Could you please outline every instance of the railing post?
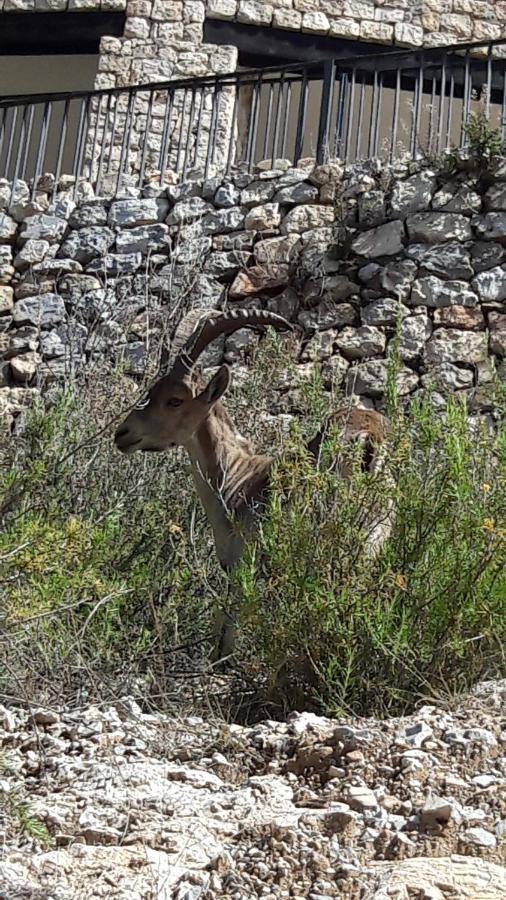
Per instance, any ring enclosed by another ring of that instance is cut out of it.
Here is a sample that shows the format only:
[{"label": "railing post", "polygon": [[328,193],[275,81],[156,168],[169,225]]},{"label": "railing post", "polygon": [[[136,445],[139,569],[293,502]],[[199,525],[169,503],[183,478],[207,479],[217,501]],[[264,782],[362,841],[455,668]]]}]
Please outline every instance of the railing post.
[{"label": "railing post", "polygon": [[330,122],[335,74],[335,60],[326,60],[324,64],[324,69],[322,95],[321,101],[316,158],[318,165],[323,163],[328,149]]}]

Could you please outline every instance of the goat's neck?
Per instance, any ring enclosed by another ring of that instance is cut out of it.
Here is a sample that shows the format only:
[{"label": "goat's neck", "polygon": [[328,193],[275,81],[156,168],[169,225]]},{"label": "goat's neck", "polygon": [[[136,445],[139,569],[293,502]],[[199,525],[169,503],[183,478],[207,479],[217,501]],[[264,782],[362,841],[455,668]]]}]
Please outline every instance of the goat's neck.
[{"label": "goat's neck", "polygon": [[272,461],[270,457],[256,455],[237,431],[232,421],[222,406],[217,404],[193,436],[186,448],[191,456],[193,476],[197,492],[213,531],[217,554],[222,566],[228,570],[233,568],[240,560],[244,547],[244,540],[255,526],[255,510],[262,507],[264,489],[268,481]]},{"label": "goat's neck", "polygon": [[205,482],[208,488],[218,495],[225,509],[231,512],[239,512],[244,504],[253,501],[264,485],[272,464],[272,458],[255,454],[245,439],[240,435],[228,414],[222,405],[217,403],[193,436],[187,447],[191,460],[198,491],[201,496],[201,481]]}]

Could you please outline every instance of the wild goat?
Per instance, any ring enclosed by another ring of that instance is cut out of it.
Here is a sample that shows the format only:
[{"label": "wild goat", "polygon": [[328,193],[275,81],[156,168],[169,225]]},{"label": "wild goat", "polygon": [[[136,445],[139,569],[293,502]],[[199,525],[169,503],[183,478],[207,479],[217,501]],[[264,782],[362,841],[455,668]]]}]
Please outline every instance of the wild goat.
[{"label": "wild goat", "polygon": [[[203,315],[200,309],[198,323],[191,312],[182,322],[173,342],[179,345],[170,371],[156,382],[142,403],[131,411],[116,433],[115,444],[126,455],[138,451],[161,451],[182,445],[189,454],[195,486],[213,531],[216,552],[221,565],[227,572],[237,565],[242,555],[246,538],[252,533],[265,505],[273,460],[270,456],[256,454],[238,431],[220,400],[230,383],[230,369],[223,364],[205,387],[193,369],[202,351],[218,336],[229,334],[242,327],[261,328],[271,326],[279,330],[291,329],[289,323],[279,316],[265,311],[236,311]],[[380,413],[345,407],[333,415],[332,420],[341,428],[344,442],[361,442],[363,468],[374,473],[381,467],[383,457],[382,448],[388,432],[388,422]],[[387,502],[387,507],[368,527],[367,552],[372,556],[377,554],[390,533],[392,525],[392,507]],[[308,449],[316,460],[328,427],[328,421],[309,444]],[[345,478],[348,473],[341,468],[341,473]]]}]

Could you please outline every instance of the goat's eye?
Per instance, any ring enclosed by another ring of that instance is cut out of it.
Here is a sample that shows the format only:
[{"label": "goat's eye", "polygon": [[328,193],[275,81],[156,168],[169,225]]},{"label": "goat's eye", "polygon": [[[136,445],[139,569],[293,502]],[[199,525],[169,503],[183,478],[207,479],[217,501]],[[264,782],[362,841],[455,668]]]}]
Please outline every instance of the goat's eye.
[{"label": "goat's eye", "polygon": [[175,407],[180,406],[183,402],[183,400],[175,397],[168,400],[167,403],[168,406]]}]

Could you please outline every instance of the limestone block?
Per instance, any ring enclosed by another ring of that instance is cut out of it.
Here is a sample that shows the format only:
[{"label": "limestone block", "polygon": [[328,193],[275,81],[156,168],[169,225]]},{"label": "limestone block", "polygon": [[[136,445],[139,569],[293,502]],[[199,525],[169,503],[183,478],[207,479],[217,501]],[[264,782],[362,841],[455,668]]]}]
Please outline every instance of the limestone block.
[{"label": "limestone block", "polygon": [[360,234],[353,242],[352,247],[353,252],[359,255],[371,258],[385,256],[394,255],[402,250],[402,240],[404,236],[404,228],[402,222],[396,220]]},{"label": "limestone block", "polygon": [[268,203],[254,207],[248,211],[245,221],[245,228],[249,230],[260,231],[268,231],[277,230],[281,221],[281,214],[278,203]]},{"label": "limestone block", "polygon": [[90,11],[100,9],[100,0],[69,0],[68,5],[68,10],[76,12],[79,11]]},{"label": "limestone block", "polygon": [[275,266],[256,266],[238,274],[231,285],[228,296],[232,299],[239,297],[253,295],[265,290],[283,286],[287,284],[289,276],[289,269],[287,265],[279,264]]},{"label": "limestone block", "polygon": [[34,264],[42,261],[49,250],[50,246],[49,242],[44,240],[36,240],[32,239],[27,241],[17,254],[14,260],[14,267],[20,271],[24,271]]},{"label": "limestone block", "polygon": [[63,300],[59,295],[52,293],[48,293],[40,296],[18,300],[14,305],[13,312],[13,318],[14,322],[17,326],[27,324],[45,328],[56,325],[63,321],[65,317],[65,306]]},{"label": "limestone block", "polygon": [[267,25],[271,24],[273,13],[272,6],[259,0],[239,0],[239,6],[237,16],[237,21],[245,24],[262,25]]},{"label": "limestone block", "polygon": [[35,0],[35,7],[36,11],[48,11],[52,12],[57,11],[61,11],[66,9],[68,4],[68,0]]},{"label": "limestone block", "polygon": [[504,37],[504,29],[501,25],[491,22],[475,21],[473,25],[473,41],[482,40],[486,41],[499,39]]},{"label": "limestone block", "polygon": [[124,32],[124,36],[128,38],[138,38],[142,39],[149,38],[150,34],[150,23],[146,18],[134,17],[130,17],[126,19]]},{"label": "limestone block", "polygon": [[468,283],[461,281],[445,281],[431,275],[416,280],[413,284],[410,301],[412,305],[417,305],[437,308],[459,304],[472,307],[478,304],[478,295],[470,289]]},{"label": "limestone block", "polygon": [[361,320],[364,325],[371,325],[378,326],[389,325],[394,326],[399,319],[403,319],[410,314],[409,310],[400,300],[390,297],[384,297],[373,301],[366,306],[361,311]]},{"label": "limestone block", "polygon": [[456,35],[460,38],[471,38],[473,31],[473,20],[469,15],[453,14],[443,14],[441,17],[441,28]]},{"label": "limestone block", "polygon": [[330,26],[328,17],[324,13],[315,11],[313,12],[308,12],[303,14],[302,19],[302,31],[307,32],[321,34],[327,34],[329,30]]},{"label": "limestone block", "polygon": [[464,369],[450,362],[444,362],[437,365],[435,364],[431,366],[427,373],[422,376],[422,385],[427,388],[435,388],[444,392],[466,389],[473,386],[473,372],[469,369]]},{"label": "limestone block", "polygon": [[357,328],[351,327],[344,328],[342,332],[338,335],[336,342],[339,349],[344,358],[351,361],[381,355],[384,351],[386,347],[386,337],[383,331],[374,326],[368,325],[363,325]]},{"label": "limestone block", "polygon": [[153,199],[131,200],[122,200],[112,203],[109,211],[108,220],[110,226],[115,226],[120,228],[151,224],[162,220],[168,212],[168,201]]},{"label": "limestone block", "polygon": [[475,264],[471,265],[471,256],[468,247],[457,242],[449,241],[448,243],[431,245],[419,243],[410,245],[407,249],[407,253],[410,258],[420,264],[420,275],[431,274],[443,279],[454,280],[468,280],[473,277]]},{"label": "limestone block", "polygon": [[272,26],[276,28],[299,31],[302,26],[302,13],[296,10],[288,9],[274,9]]},{"label": "limestone block", "polygon": [[185,0],[183,7],[183,21],[186,23],[200,23],[204,22],[205,16],[205,3],[201,0]]},{"label": "limestone block", "polygon": [[385,43],[393,41],[394,31],[393,25],[371,21],[363,21],[360,25],[360,38],[366,41]]},{"label": "limestone block", "polygon": [[405,23],[396,23],[394,33],[395,43],[401,46],[422,46],[424,38],[423,28]]},{"label": "limestone block", "polygon": [[491,212],[484,215],[476,217],[473,221],[473,225],[475,225],[478,236],[488,240],[497,240],[502,242],[506,237],[506,212]]},{"label": "limestone block", "polygon": [[493,311],[489,313],[490,345],[490,352],[503,357],[506,356],[506,315]]},{"label": "limestone block", "polygon": [[0,315],[5,315],[6,313],[10,313],[13,307],[13,289],[8,286],[0,285]]},{"label": "limestone block", "polygon": [[50,244],[59,242],[63,237],[67,229],[67,222],[55,216],[40,214],[25,219],[21,227],[19,239],[20,243],[25,243],[28,239],[43,240],[47,240]]},{"label": "limestone block", "polygon": [[17,230],[16,222],[5,213],[0,213],[0,244],[10,243],[14,240]]},{"label": "limestone block", "polygon": [[495,301],[501,301],[506,299],[506,270],[500,266],[496,267],[480,273],[476,277],[472,282],[472,286],[477,292],[481,300],[486,302]]},{"label": "limestone block", "polygon": [[236,17],[238,6],[237,0],[207,0],[206,7],[206,13],[209,18],[222,19],[232,19]]},{"label": "limestone block", "polygon": [[300,312],[297,318],[297,320],[302,327],[308,330],[325,330],[331,328],[341,328],[347,325],[353,325],[355,321],[356,315],[354,307],[350,303],[335,302],[324,300],[314,308]]},{"label": "limestone block", "polygon": [[392,211],[394,215],[402,218],[414,212],[426,209],[430,206],[430,203],[436,187],[436,178],[435,173],[428,171],[424,171],[410,177],[405,180],[396,182],[393,189],[390,202]]},{"label": "limestone block", "polygon": [[463,215],[450,213],[427,212],[412,216],[407,219],[408,236],[412,240],[431,243],[438,243],[453,240],[464,241],[472,239],[471,223]]},{"label": "limestone block", "polygon": [[245,214],[244,210],[239,207],[232,207],[232,208],[217,210],[213,212],[209,212],[202,220],[202,226],[205,234],[221,234],[236,231],[244,226]]},{"label": "limestone block", "polygon": [[136,272],[142,265],[142,255],[139,253],[131,253],[122,255],[110,254],[92,259],[87,266],[87,272],[99,272],[106,276],[113,277],[132,274]]},{"label": "limestone block", "polygon": [[[374,398],[382,397],[386,389],[388,373],[388,365],[386,360],[377,359],[359,363],[348,370],[346,381],[346,388],[348,393],[363,395]],[[416,389],[419,381],[418,377],[410,368],[402,366],[396,377],[397,390],[400,396],[404,396]]]},{"label": "limestone block", "polygon": [[153,21],[183,21],[183,2],[180,0],[154,0],[153,9],[151,16]]},{"label": "limestone block", "polygon": [[447,362],[467,364],[475,364],[486,359],[487,355],[487,337],[485,333],[476,333],[454,329],[438,328],[426,344],[425,357],[428,365],[439,364]]},{"label": "limestone block", "polygon": [[116,248],[118,253],[123,253],[130,254],[139,252],[145,254],[149,252],[164,251],[168,251],[169,247],[169,229],[167,225],[160,223],[150,225],[142,226],[126,230],[118,234],[116,240]]},{"label": "limestone block", "polygon": [[360,23],[352,18],[330,18],[329,35],[347,38],[355,38],[360,36]]},{"label": "limestone block", "polygon": [[399,334],[399,352],[401,359],[405,362],[413,362],[422,355],[427,341],[431,334],[432,330],[431,322],[428,315],[424,313],[404,318],[401,324]]},{"label": "limestone block", "polygon": [[330,207],[319,205],[307,205],[296,207],[289,211],[285,216],[282,223],[281,230],[283,234],[297,233],[299,234],[334,223],[334,210]]},{"label": "limestone block", "polygon": [[5,12],[31,12],[35,10],[35,0],[4,0],[4,4],[3,8]]},{"label": "limestone block", "polygon": [[60,247],[59,256],[76,260],[82,264],[86,264],[95,257],[104,255],[114,243],[115,237],[114,233],[110,228],[97,226],[90,226],[70,233],[70,234]]},{"label": "limestone block", "polygon": [[283,187],[274,194],[274,201],[283,204],[292,204],[313,203],[317,201],[318,197],[318,189],[314,186],[304,182],[300,182]]},{"label": "limestone block", "polygon": [[449,328],[455,328],[463,330],[478,330],[483,328],[485,324],[484,316],[482,310],[478,308],[471,308],[461,305],[451,306],[434,310],[434,324]]},{"label": "limestone block", "polygon": [[366,0],[345,0],[343,8],[344,16],[348,16],[352,18],[363,19],[374,19],[375,6],[374,2],[366,2]]}]

